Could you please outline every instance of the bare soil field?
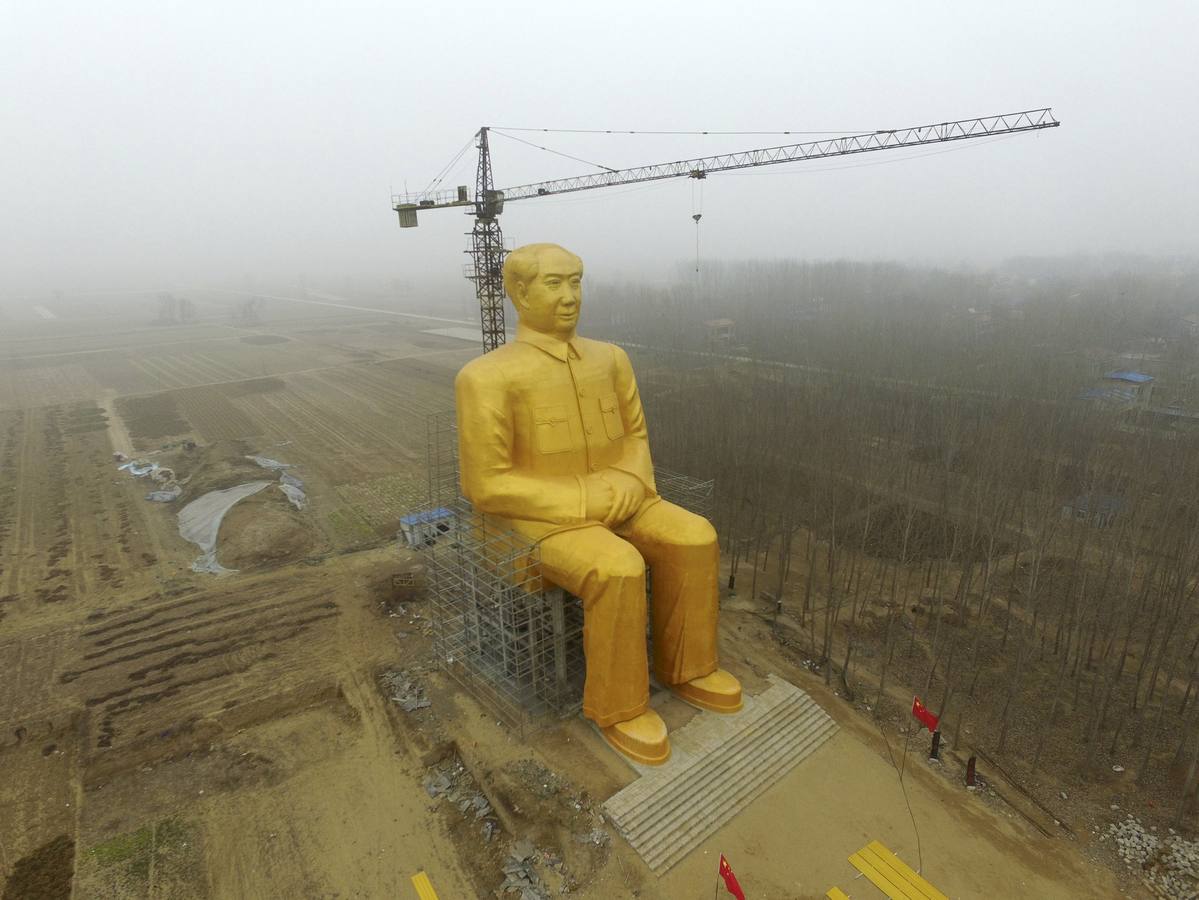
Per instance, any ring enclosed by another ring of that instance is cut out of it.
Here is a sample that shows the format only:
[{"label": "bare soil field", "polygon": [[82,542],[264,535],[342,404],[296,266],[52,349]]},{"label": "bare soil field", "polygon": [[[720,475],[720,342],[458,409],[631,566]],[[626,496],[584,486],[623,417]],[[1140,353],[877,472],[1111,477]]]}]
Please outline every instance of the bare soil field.
[{"label": "bare soil field", "polygon": [[[842,733],[659,879],[598,815],[601,802],[635,777],[582,719],[551,723],[521,739],[434,666],[422,601],[396,597],[391,576],[408,564],[392,544],[399,517],[423,490],[426,417],[450,407],[453,373],[478,347],[421,332],[425,322],[321,307],[269,306],[266,326],[234,327],[220,297],[197,295],[202,319],[188,326],[149,326],[153,297],[101,319],[19,323],[0,337],[0,844],[2,898],[386,898],[414,896],[409,878],[425,869],[443,898],[493,897],[513,841],[530,840],[543,882],[577,897],[710,897],[719,853],[726,853],[753,898],[819,897],[835,883],[856,896],[872,896],[845,858],[876,837],[911,860],[921,844],[926,875],[953,897],[1099,897],[1116,895],[1118,883],[1070,840],[1043,835],[1011,810],[949,783],[913,752],[905,782],[919,829],[918,840],[878,730],[777,639],[756,605],[729,602],[722,626],[723,658],[754,692],[773,671],[803,687],[842,724]],[[280,460],[304,483],[309,506],[299,511],[274,486],[233,507],[219,531],[218,559],[235,573],[217,578],[189,569],[199,550],[177,534],[177,509],[204,493],[276,475],[246,458],[254,454]],[[426,791],[424,781],[440,772],[487,796],[493,829]],[[181,491],[174,503],[149,503],[150,480],[117,470],[116,452],[172,469]],[[407,714],[391,701],[379,679],[401,669],[422,683],[432,705]],[[696,713],[669,697],[655,698],[672,727]]]}]

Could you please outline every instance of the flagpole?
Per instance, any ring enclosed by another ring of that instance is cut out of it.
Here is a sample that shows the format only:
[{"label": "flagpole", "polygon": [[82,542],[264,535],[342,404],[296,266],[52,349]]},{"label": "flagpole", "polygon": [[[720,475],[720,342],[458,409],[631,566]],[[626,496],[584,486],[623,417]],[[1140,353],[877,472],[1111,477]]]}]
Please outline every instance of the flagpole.
[{"label": "flagpole", "polygon": [[714,894],[714,900],[719,900],[719,896],[721,876],[718,865],[718,874],[716,884],[716,888]]}]

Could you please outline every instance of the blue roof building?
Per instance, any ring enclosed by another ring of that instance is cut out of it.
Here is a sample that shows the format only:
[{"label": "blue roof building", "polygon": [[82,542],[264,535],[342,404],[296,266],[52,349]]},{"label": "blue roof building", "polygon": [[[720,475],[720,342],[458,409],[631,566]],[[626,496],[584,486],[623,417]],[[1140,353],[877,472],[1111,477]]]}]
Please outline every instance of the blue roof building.
[{"label": "blue roof building", "polygon": [[1105,379],[1121,381],[1137,385],[1148,384],[1154,381],[1153,376],[1143,373],[1127,370],[1114,370],[1103,375]]}]

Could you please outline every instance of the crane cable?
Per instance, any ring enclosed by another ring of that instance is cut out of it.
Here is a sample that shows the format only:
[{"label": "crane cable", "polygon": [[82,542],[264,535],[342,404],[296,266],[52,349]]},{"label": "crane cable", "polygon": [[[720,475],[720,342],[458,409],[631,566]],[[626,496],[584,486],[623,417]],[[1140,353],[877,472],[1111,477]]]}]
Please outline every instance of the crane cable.
[{"label": "crane cable", "polygon": [[692,218],[695,223],[695,250],[696,254],[695,267],[695,272],[698,273],[700,269],[700,222],[702,218],[703,196],[703,178],[697,178],[692,181],[691,191],[692,197]]},{"label": "crane cable", "polygon": [[491,127],[490,131],[501,136],[527,145],[546,152],[566,158],[613,173],[617,172],[618,170],[602,164],[597,163],[540,145],[536,144],[513,135],[507,134],[502,131]]},{"label": "crane cable", "polygon": [[471,146],[473,147],[477,134],[472,136],[468,140],[452,159],[441,169],[422,193],[427,194],[433,191],[451,171]]},{"label": "crane cable", "polygon": [[575,134],[619,134],[642,135],[725,136],[744,135],[774,136],[831,134],[836,135],[852,135],[872,133],[878,129],[800,130],[764,131],[734,131],[712,130],[689,131],[677,130],[639,130],[617,129],[567,129],[545,128],[518,128],[504,126],[503,130],[510,131]]}]

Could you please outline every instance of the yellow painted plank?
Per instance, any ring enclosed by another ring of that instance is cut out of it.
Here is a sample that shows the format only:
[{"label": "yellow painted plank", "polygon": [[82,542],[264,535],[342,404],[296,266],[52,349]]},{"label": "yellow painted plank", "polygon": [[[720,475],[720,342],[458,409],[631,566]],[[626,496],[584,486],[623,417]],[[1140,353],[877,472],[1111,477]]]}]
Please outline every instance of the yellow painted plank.
[{"label": "yellow painted plank", "polygon": [[876,866],[891,868],[900,878],[919,890],[922,896],[928,900],[948,900],[947,896],[941,892],[886,847],[876,840],[871,842],[860,852],[868,856],[872,854],[877,859]]},{"label": "yellow painted plank", "polygon": [[831,900],[849,900],[849,897],[841,890],[835,886],[829,889],[826,893],[826,896]]},{"label": "yellow painted plank", "polygon": [[439,900],[438,896],[432,885],[430,880],[426,872],[422,871],[411,877],[411,879],[419,900]]},{"label": "yellow painted plank", "polygon": [[872,853],[869,858],[860,851],[849,857],[849,862],[871,881],[877,887],[892,900],[927,900],[924,896],[909,884],[905,884],[897,878],[893,871],[885,867],[881,868],[875,865],[875,859]]}]

